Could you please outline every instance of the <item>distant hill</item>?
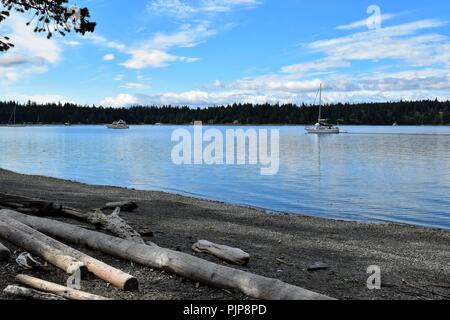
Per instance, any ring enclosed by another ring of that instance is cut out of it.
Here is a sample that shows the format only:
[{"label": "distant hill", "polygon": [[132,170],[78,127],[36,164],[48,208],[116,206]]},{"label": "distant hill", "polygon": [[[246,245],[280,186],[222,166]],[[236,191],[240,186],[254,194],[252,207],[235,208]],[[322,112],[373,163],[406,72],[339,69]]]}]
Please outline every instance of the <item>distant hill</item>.
[{"label": "distant hill", "polygon": [[[197,120],[212,124],[281,124],[285,125],[302,124],[312,124],[316,122],[318,114],[318,106],[284,104],[286,105],[269,105],[235,104],[227,106],[205,108],[142,106],[117,109],[92,106],[81,106],[73,104],[38,104],[30,102],[23,104],[10,101],[8,102],[0,102],[0,124],[7,124],[10,120],[12,112],[16,106],[16,123],[27,123],[60,124],[68,122],[75,124],[99,124],[110,123],[119,119],[123,119],[130,124],[188,124]],[[402,125],[450,125],[450,101],[442,102],[435,100],[428,100],[424,101],[350,104],[336,104],[323,106],[323,117],[327,118],[333,123],[353,125],[391,125],[395,123]]]}]

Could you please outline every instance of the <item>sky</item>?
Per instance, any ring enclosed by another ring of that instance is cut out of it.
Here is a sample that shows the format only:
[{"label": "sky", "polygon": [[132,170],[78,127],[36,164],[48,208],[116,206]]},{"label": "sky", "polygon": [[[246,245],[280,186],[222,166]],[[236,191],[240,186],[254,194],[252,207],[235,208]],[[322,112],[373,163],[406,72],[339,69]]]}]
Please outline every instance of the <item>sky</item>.
[{"label": "sky", "polygon": [[97,26],[95,33],[83,37],[73,33],[65,37],[53,37],[50,41],[43,35],[34,34],[26,24],[30,16],[15,14],[0,24],[0,34],[7,34],[17,46],[6,53],[0,53],[0,100],[47,102],[71,102],[109,107],[127,107],[133,105],[170,105],[209,106],[240,102],[263,103],[313,103],[321,82],[324,88],[323,99],[327,102],[368,102],[428,99],[450,100],[450,1],[389,0],[377,1],[352,0],[344,1],[327,0],[319,1],[286,0],[80,0],[75,5],[88,7]]}]

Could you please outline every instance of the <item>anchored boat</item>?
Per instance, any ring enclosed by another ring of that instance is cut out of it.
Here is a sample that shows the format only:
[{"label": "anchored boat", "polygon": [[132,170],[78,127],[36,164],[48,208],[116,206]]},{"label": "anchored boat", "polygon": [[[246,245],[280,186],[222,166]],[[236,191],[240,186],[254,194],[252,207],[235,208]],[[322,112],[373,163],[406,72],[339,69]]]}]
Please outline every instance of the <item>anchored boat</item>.
[{"label": "anchored boat", "polygon": [[320,85],[319,94],[319,113],[318,122],[313,126],[306,127],[305,130],[310,134],[338,134],[340,133],[340,129],[336,126],[329,124],[327,119],[322,119],[322,84]]},{"label": "anchored boat", "polygon": [[114,122],[111,124],[107,124],[107,128],[112,129],[129,129],[129,125],[124,121],[122,120],[118,120],[120,121]]}]

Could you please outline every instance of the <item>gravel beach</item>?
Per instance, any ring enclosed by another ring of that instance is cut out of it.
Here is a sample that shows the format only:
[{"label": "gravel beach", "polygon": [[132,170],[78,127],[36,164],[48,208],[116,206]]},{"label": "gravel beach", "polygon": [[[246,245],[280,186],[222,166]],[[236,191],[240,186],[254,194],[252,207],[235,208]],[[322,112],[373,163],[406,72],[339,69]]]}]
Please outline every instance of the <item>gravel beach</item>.
[{"label": "gravel beach", "polygon": [[[322,219],[290,214],[264,212],[260,210],[160,192],[143,191],[107,186],[95,186],[46,177],[23,175],[0,169],[0,192],[46,200],[85,210],[102,207],[106,202],[128,200],[135,201],[140,207],[132,213],[122,213],[122,217],[135,227],[149,229],[155,234],[150,240],[160,246],[192,254],[217,263],[225,263],[204,254],[194,254],[191,249],[192,244],[198,240],[203,239],[243,249],[251,255],[250,263],[241,269],[265,276],[274,278],[339,299],[450,299],[450,232],[411,226],[388,224],[366,224]],[[83,290],[117,299],[148,299],[152,300],[193,299],[247,299],[243,295],[201,285],[171,274],[122,261],[103,254],[82,248],[81,250],[138,278],[141,287],[139,292],[131,293],[118,290],[93,277],[82,282]],[[13,258],[8,262],[0,262],[0,290],[13,283],[16,273],[27,273],[62,284],[66,283],[67,276],[61,271],[49,266],[37,271],[23,271],[17,265]],[[380,266],[382,274],[382,290],[368,290],[366,284],[368,276],[367,268],[372,265]],[[309,272],[307,268],[317,262],[325,262],[329,269]],[[17,256],[20,252],[16,247],[2,241]],[[57,219],[79,225],[80,222],[64,218]],[[0,299],[10,299],[0,291]]]}]

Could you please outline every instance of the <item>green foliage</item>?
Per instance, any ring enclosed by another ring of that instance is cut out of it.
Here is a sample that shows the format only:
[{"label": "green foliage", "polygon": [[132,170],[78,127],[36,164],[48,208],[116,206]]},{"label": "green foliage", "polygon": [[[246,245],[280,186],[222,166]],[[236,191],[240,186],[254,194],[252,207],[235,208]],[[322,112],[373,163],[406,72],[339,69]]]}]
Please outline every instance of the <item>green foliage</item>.
[{"label": "green foliage", "polygon": [[[87,32],[93,32],[97,23],[89,21],[90,16],[88,8],[82,8],[68,7],[68,0],[0,0],[0,3],[4,9],[0,10],[0,23],[9,17],[12,10],[24,14],[27,12],[32,12],[32,18],[27,23],[27,25],[33,25],[35,33],[46,33],[49,40],[55,32],[63,36],[72,31],[72,30],[83,35]],[[0,35],[0,51],[6,51],[14,46],[9,37]]]},{"label": "green foliage", "polygon": [[[73,104],[46,104],[40,105],[33,103],[19,104],[15,102],[0,102],[0,124],[6,124],[10,121],[12,112],[16,107],[16,123],[32,123],[61,124],[67,122],[74,124],[100,124],[109,123],[122,119],[131,124],[152,124],[156,123],[173,124],[188,124],[198,120],[205,123],[230,124],[237,122],[241,124],[280,124],[284,125],[311,124],[317,122],[318,106],[310,106],[306,105],[298,106],[290,104],[282,105],[269,105],[235,104],[228,106],[204,108],[175,107],[167,106],[160,107],[154,106],[146,107],[140,106],[115,109],[111,108],[80,106]],[[424,100],[425,101],[381,103],[344,104],[327,105],[323,107],[323,115],[333,123],[356,125],[391,125],[395,123],[402,125],[450,125],[450,101],[444,102]]]}]

